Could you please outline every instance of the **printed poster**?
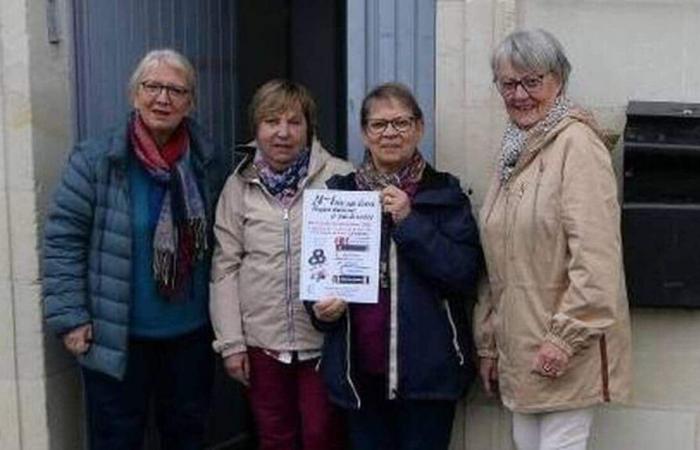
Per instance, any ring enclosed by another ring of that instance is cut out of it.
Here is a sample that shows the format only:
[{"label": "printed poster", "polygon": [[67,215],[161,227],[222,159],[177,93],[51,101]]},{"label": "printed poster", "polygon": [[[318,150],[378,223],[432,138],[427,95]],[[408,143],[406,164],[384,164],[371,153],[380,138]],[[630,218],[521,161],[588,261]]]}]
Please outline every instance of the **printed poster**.
[{"label": "printed poster", "polygon": [[379,191],[356,191],[316,190],[308,189],[303,192],[303,210],[302,243],[300,271],[300,299],[315,301],[336,297],[348,302],[365,303],[378,303],[380,238],[381,228],[381,208]]}]

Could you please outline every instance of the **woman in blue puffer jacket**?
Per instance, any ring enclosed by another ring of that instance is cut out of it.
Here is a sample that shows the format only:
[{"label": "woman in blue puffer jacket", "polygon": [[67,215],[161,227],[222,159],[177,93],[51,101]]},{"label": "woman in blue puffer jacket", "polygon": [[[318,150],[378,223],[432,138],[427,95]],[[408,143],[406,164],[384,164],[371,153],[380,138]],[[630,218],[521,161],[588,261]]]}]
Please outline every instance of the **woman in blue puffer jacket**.
[{"label": "woman in blue puffer jacket", "polygon": [[348,410],[350,434],[353,449],[440,450],[448,447],[456,400],[464,393],[474,374],[471,362],[467,299],[474,286],[481,259],[479,240],[469,201],[453,175],[437,171],[427,164],[417,149],[425,127],[422,112],[410,91],[401,84],[389,83],[375,87],[363,101],[361,113],[363,140],[367,150],[365,160],[354,174],[332,177],[326,184],[333,190],[380,190],[383,207],[378,303],[347,305],[342,299],[328,299],[312,305],[315,326],[326,332],[321,366],[332,400]]},{"label": "woman in blue puffer jacket", "polygon": [[214,205],[230,168],[229,158],[215,149],[188,115],[195,103],[195,72],[185,57],[173,50],[154,50],[141,60],[130,80],[130,92],[134,110],[126,122],[101,137],[81,143],[72,151],[46,222],[43,250],[43,288],[46,323],[62,340],[67,350],[76,356],[81,366],[86,398],[91,449],[134,449],[142,446],[149,404],[154,403],[162,447],[172,449],[202,449],[214,367],[208,311],[208,278]]}]

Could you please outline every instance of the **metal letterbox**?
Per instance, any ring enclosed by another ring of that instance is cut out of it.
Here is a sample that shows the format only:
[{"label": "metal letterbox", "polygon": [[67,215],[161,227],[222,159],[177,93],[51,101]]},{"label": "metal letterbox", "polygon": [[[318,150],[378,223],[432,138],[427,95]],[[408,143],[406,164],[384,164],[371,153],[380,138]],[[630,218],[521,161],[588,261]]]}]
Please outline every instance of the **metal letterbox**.
[{"label": "metal letterbox", "polygon": [[622,223],[624,257],[629,297],[632,305],[666,307],[700,307],[700,104],[631,101],[628,106],[623,142],[623,190]]}]

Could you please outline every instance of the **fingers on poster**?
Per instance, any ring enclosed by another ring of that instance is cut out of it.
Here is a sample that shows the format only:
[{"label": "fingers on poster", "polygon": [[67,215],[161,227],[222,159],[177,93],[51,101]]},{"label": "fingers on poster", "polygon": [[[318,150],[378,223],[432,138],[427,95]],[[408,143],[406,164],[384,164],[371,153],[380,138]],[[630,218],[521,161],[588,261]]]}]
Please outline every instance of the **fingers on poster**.
[{"label": "fingers on poster", "polygon": [[302,253],[300,273],[300,296],[302,300],[320,300],[328,298],[341,298],[350,302],[373,303],[377,301],[381,210],[378,192],[370,191],[305,190],[304,201],[302,236]]}]

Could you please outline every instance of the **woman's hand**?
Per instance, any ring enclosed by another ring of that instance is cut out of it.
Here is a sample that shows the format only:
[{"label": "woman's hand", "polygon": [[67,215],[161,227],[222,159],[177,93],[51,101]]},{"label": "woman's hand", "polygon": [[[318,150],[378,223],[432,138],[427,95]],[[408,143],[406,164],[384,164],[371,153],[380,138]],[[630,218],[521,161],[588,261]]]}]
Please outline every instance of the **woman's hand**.
[{"label": "woman's hand", "polygon": [[247,352],[243,352],[235,353],[228,356],[223,360],[225,370],[230,377],[238,381],[248,388],[249,384],[250,366]]},{"label": "woman's hand", "polygon": [[333,322],[341,318],[347,309],[347,303],[341,299],[335,298],[331,298],[314,303],[313,308],[314,314],[317,319],[324,322]]},{"label": "woman's hand", "polygon": [[483,387],[488,397],[493,395],[497,392],[498,378],[498,362],[497,358],[485,357],[479,357],[479,371]]},{"label": "woman's hand", "polygon": [[399,223],[409,215],[411,211],[411,204],[410,199],[406,193],[400,189],[394,186],[388,186],[381,191],[381,195],[384,212],[391,214],[394,223]]},{"label": "woman's hand", "polygon": [[91,346],[93,333],[92,325],[89,323],[77,327],[67,333],[63,337],[63,343],[66,349],[75,356],[78,356],[86,353]]},{"label": "woman's hand", "polygon": [[566,352],[565,352],[551,342],[544,342],[540,347],[533,361],[533,371],[544,377],[556,378],[562,375],[568,367],[569,357]]}]

